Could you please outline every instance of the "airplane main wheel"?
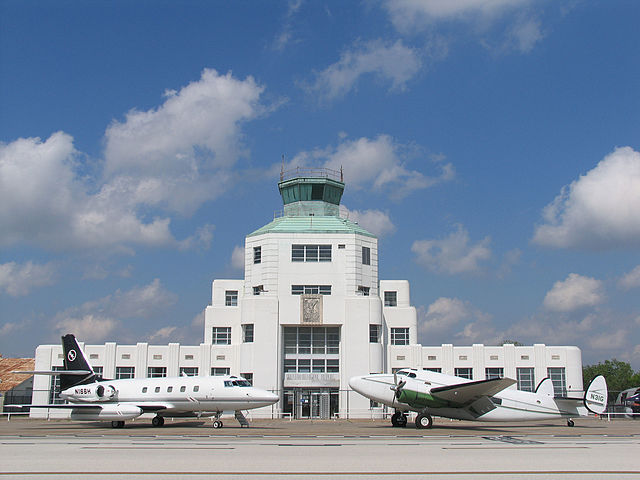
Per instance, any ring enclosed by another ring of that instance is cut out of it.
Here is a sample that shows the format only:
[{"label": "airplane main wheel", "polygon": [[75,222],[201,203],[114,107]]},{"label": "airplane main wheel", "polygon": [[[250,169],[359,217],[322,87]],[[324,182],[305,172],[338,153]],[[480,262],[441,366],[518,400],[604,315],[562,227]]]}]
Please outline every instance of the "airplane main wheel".
[{"label": "airplane main wheel", "polygon": [[217,429],[217,428],[221,428],[223,425],[222,421],[218,420],[214,420],[212,426]]},{"label": "airplane main wheel", "polygon": [[569,419],[567,422],[567,426],[570,427],[574,427],[575,424],[573,420]]},{"label": "airplane main wheel", "polygon": [[125,424],[125,422],[123,421],[115,421],[115,420],[111,422],[112,429],[113,428],[123,428]]},{"label": "airplane main wheel", "polygon": [[163,426],[165,422],[163,417],[159,416],[157,416],[152,419],[152,425],[155,427],[161,427]]},{"label": "airplane main wheel", "polygon": [[423,414],[422,413],[418,414],[415,420],[416,428],[421,429],[427,429],[432,428],[433,424],[433,420],[431,416],[427,414]]}]

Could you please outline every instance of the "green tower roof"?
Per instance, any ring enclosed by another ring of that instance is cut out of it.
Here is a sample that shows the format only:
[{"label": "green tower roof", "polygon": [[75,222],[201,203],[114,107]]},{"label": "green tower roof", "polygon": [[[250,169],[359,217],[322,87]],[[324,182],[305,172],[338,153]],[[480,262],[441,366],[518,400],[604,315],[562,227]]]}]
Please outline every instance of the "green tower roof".
[{"label": "green tower roof", "polygon": [[347,219],[334,216],[317,216],[285,216],[276,218],[268,224],[249,234],[248,236],[255,236],[270,233],[335,233],[358,234],[376,238],[375,236],[357,224]]}]

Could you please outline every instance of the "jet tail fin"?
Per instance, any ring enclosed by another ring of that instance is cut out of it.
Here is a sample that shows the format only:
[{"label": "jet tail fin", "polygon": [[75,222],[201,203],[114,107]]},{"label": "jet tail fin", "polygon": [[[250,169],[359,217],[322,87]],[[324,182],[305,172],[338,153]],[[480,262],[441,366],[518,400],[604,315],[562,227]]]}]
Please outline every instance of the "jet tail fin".
[{"label": "jet tail fin", "polygon": [[[97,377],[73,334],[68,334],[60,338],[62,339],[64,369],[60,375],[60,385],[62,391],[74,386],[91,383],[97,380]],[[87,375],[77,374],[78,371],[84,371]],[[65,374],[66,370],[70,372]]]},{"label": "jet tail fin", "polygon": [[584,404],[587,409],[593,413],[597,414],[601,414],[606,410],[608,401],[608,391],[605,379],[601,374],[593,379],[586,391],[584,397]]},{"label": "jet tail fin", "polygon": [[554,397],[554,387],[551,378],[547,377],[540,382],[536,388],[535,393],[539,395],[544,395]]}]

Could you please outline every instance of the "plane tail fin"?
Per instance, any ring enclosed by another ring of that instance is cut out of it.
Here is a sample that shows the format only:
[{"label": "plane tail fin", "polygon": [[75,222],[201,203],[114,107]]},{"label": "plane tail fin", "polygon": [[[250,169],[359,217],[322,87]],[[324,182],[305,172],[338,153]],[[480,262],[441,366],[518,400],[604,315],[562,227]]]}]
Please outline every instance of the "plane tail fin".
[{"label": "plane tail fin", "polygon": [[544,395],[554,397],[554,387],[551,378],[547,377],[540,382],[536,388],[535,393],[540,395]]},{"label": "plane tail fin", "polygon": [[597,414],[601,414],[606,410],[608,401],[608,391],[606,381],[603,375],[599,375],[593,379],[586,391],[584,397],[584,404],[587,409],[593,413]]},{"label": "plane tail fin", "polygon": [[[97,377],[73,334],[68,334],[60,338],[62,339],[64,369],[60,375],[60,385],[62,391],[74,386],[91,383],[97,380]],[[65,374],[64,371],[72,371],[75,373]],[[78,372],[83,372],[87,375],[81,374],[79,375]]]}]

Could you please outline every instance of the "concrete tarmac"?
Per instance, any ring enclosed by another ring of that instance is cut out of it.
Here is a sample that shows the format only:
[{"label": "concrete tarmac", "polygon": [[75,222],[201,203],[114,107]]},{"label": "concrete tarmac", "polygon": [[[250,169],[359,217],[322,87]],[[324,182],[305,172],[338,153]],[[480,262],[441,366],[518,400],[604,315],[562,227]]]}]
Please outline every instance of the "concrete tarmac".
[{"label": "concrete tarmac", "polygon": [[151,428],[149,419],[139,419],[122,429],[113,429],[101,423],[73,423],[67,420],[37,420],[0,418],[0,478],[94,479],[141,478],[175,479],[180,478],[322,479],[353,478],[361,479],[386,478],[480,478],[553,479],[640,478],[640,421],[627,420],[577,419],[575,427],[569,429],[564,422],[504,424],[451,421],[437,418],[434,429],[420,431],[414,427],[394,428],[386,421],[357,420],[315,421],[254,420],[251,428],[240,428],[233,418],[225,419],[225,428],[213,430],[210,420],[168,420],[162,428]]}]

